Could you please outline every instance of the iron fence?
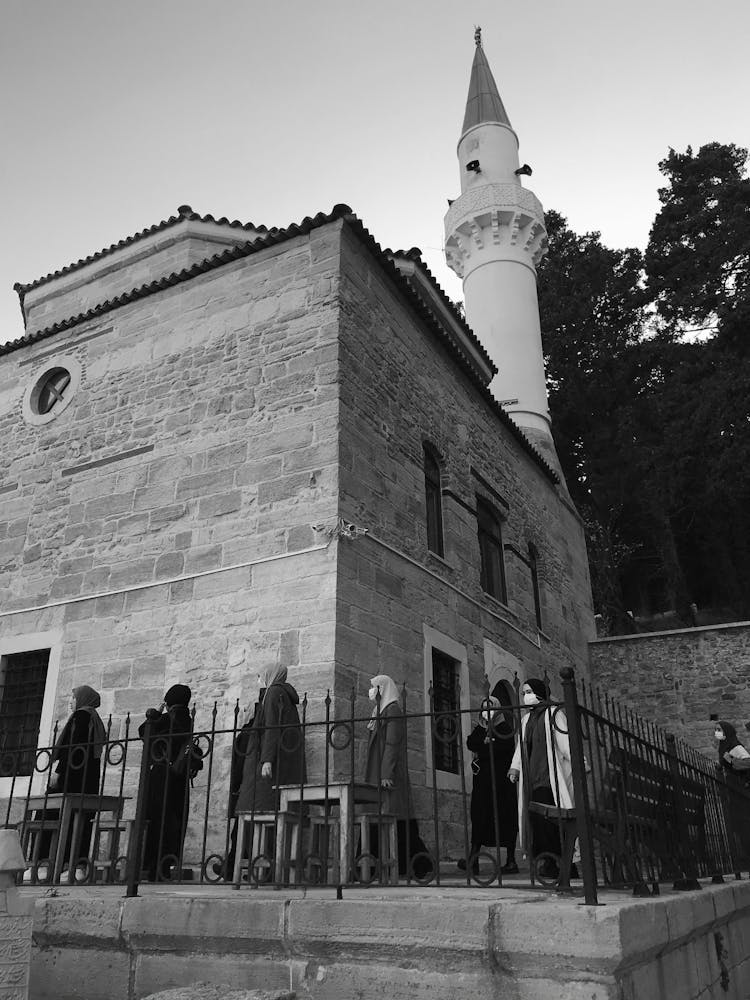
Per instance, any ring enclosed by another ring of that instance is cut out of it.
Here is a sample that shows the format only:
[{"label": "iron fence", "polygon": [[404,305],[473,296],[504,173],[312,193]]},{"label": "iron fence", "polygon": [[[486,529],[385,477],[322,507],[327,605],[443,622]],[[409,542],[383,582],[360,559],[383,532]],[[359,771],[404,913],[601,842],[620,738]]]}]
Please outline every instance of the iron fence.
[{"label": "iron fence", "polygon": [[[61,745],[55,732],[51,747],[3,746],[0,750],[0,793],[4,825],[18,827],[29,866],[23,878],[32,884],[109,884],[134,895],[143,882],[225,884],[241,887],[284,886],[420,885],[545,886],[577,892],[594,904],[602,887],[626,888],[638,894],[656,893],[665,881],[677,888],[694,888],[702,877],[717,880],[750,869],[750,794],[744,783],[666,732],[562,670],[562,698],[532,706],[523,704],[521,682],[485,693],[471,708],[461,707],[461,690],[436,704],[433,691],[427,709],[413,712],[403,689],[397,702],[364,708],[356,694],[335,703],[330,695],[314,706],[303,697],[295,726],[266,726],[243,720],[236,704],[229,725],[221,724],[220,706],[214,704],[209,726],[199,726],[193,709],[190,726],[179,731],[164,725],[164,716],[149,718],[136,729],[129,718],[115,738],[110,719],[104,741]],[[284,771],[284,760],[294,755],[299,772]],[[272,760],[261,760],[266,742],[275,747]],[[518,784],[508,782],[508,771],[518,772]]]}]

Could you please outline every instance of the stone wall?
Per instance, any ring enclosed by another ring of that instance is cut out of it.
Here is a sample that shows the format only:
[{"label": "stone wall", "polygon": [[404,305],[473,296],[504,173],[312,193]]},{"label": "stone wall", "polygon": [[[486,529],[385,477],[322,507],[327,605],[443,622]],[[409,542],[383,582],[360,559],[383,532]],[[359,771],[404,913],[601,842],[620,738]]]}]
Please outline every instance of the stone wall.
[{"label": "stone wall", "polygon": [[599,907],[583,906],[577,897],[530,891],[442,888],[345,891],[342,901],[325,895],[252,891],[148,896],[123,900],[106,893],[37,899],[30,1000],[137,1000],[155,991],[205,982],[232,988],[293,989],[299,997],[324,1000],[380,1000],[384,995],[398,1000],[477,1000],[504,996],[525,1000],[747,1000],[750,977],[750,885],[747,881],[645,900],[611,892]]},{"label": "stone wall", "polygon": [[742,622],[659,633],[652,633],[595,640],[590,645],[592,682],[613,697],[628,703],[645,716],[687,741],[690,745],[712,757],[716,755],[711,714],[736,725],[738,736],[750,749],[750,623]]},{"label": "stone wall", "polygon": [[[477,692],[485,670],[483,640],[487,637],[513,653],[523,674],[557,670],[566,663],[586,671],[587,641],[593,634],[586,548],[580,521],[559,490],[525,452],[479,389],[447,354],[445,346],[368,257],[367,251],[345,231],[342,263],[341,406],[341,500],[343,516],[369,532],[348,546],[339,577],[341,625],[337,650],[343,663],[355,671],[386,672],[413,684],[415,666],[421,671],[424,623],[469,644],[472,687]],[[488,498],[503,514],[508,600],[504,605],[482,592],[479,575],[480,560],[475,510],[477,494]],[[427,549],[422,442],[429,441],[442,457],[444,558],[435,557]],[[537,631],[530,571],[518,554],[527,555],[529,541],[538,549],[543,632]]]},{"label": "stone wall", "polygon": [[[364,532],[340,541],[336,657],[337,692],[346,699],[354,685],[360,715],[369,713],[366,697],[370,677],[382,672],[407,685],[407,709],[419,713],[429,708],[427,689],[431,676],[430,641],[454,658],[464,660],[462,708],[476,707],[482,697],[485,673],[495,675],[486,644],[492,643],[509,679],[548,672],[555,679],[565,663],[587,671],[587,640],[594,634],[585,543],[581,523],[560,490],[523,448],[479,388],[448,353],[445,345],[362,244],[344,229],[341,283],[341,515]],[[475,496],[484,496],[502,513],[508,598],[505,604],[485,594],[481,586]],[[427,548],[423,444],[427,440],[442,457],[444,558],[430,553]],[[433,814],[430,736],[421,718],[408,725],[409,761],[417,815]],[[463,843],[464,796],[440,796],[440,855]],[[523,560],[530,542],[537,547],[543,629],[537,629],[530,569]],[[473,724],[467,713],[461,721],[467,733]],[[459,793],[459,781],[443,783]]]},{"label": "stone wall", "polygon": [[[117,733],[129,711],[140,719],[145,708],[161,700],[166,685],[180,679],[192,685],[200,725],[209,723],[212,702],[219,700],[219,724],[230,724],[235,698],[245,702],[257,694],[257,674],[268,665],[283,661],[298,688],[320,694],[331,684],[336,550],[313,527],[336,519],[338,486],[337,309],[338,235],[332,226],[222,267],[108,313],[102,319],[23,348],[0,359],[0,433],[5,461],[0,497],[0,643],[53,629],[62,634],[55,718],[64,718],[70,688],[88,682],[102,693],[102,716],[111,715]],[[45,365],[73,356],[82,369],[81,385],[66,411],[44,426],[30,426],[22,417],[23,393]]]}]

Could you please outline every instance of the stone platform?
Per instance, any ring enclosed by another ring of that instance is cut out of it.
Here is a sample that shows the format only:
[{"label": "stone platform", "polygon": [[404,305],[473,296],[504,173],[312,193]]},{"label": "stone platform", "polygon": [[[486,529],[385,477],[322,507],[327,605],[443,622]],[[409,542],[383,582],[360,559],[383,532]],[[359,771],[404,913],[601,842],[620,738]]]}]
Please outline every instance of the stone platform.
[{"label": "stone platform", "polygon": [[206,982],[232,989],[294,990],[297,996],[325,1000],[486,1000],[497,997],[527,1000],[742,1000],[750,999],[750,881],[735,881],[690,892],[636,900],[626,893],[606,892],[599,907],[584,906],[579,898],[527,888],[409,887],[345,889],[341,900],[329,889],[303,891],[214,887],[144,887],[139,898],[125,899],[121,887],[61,888],[54,897],[39,889],[21,890],[35,899],[34,940],[30,1000],[137,1000],[155,992]]}]

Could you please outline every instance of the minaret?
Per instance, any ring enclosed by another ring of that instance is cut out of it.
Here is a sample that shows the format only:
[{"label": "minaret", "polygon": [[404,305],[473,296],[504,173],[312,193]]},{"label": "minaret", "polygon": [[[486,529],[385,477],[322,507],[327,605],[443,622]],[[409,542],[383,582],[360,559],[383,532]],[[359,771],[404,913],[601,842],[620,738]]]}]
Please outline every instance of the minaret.
[{"label": "minaret", "polygon": [[519,164],[518,141],[502,102],[482,47],[480,27],[475,32],[476,46],[458,155],[461,178],[461,195],[451,205],[445,219],[446,255],[449,266],[463,279],[466,319],[500,371],[489,386],[495,397],[527,435],[560,468],[552,441],[547,400],[536,283],[536,265],[546,251],[547,243],[542,206],[533,193],[521,187],[521,176],[531,174],[530,168]]}]

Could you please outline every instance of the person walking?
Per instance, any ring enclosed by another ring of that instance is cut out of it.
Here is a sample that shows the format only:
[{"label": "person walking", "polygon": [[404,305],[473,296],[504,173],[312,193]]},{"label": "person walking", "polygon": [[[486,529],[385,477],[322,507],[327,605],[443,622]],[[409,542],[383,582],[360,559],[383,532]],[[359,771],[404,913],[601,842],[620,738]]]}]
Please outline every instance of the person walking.
[{"label": "person walking", "polygon": [[742,742],[738,739],[735,727],[726,721],[719,721],[715,723],[714,736],[718,745],[718,753],[720,765],[724,768],[734,772],[750,770],[750,754]]},{"label": "person walking", "polygon": [[[470,858],[472,874],[479,875],[479,864],[477,856],[483,847],[505,847],[506,859],[501,869],[502,874],[517,874],[519,869],[514,856],[518,826],[518,815],[515,786],[508,776],[514,752],[512,717],[503,714],[501,702],[497,697],[489,696],[483,700],[478,723],[466,739],[467,747],[474,756],[471,764],[473,773],[470,811],[471,825],[471,841]],[[467,870],[467,861],[462,858],[458,863],[459,870]],[[494,826],[497,815],[497,834]]]},{"label": "person walking", "polygon": [[[545,878],[556,878],[559,874],[559,860],[561,853],[560,829],[556,821],[528,810],[528,803],[532,801],[568,809],[574,806],[574,797],[567,721],[563,709],[550,704],[546,684],[538,678],[528,678],[523,685],[521,691],[523,702],[527,710],[522,716],[521,731],[508,774],[510,781],[518,784],[518,812],[519,846],[534,859],[544,855],[536,865],[536,875]],[[527,832],[530,826],[530,842]],[[572,870],[573,878],[578,874]]]}]

